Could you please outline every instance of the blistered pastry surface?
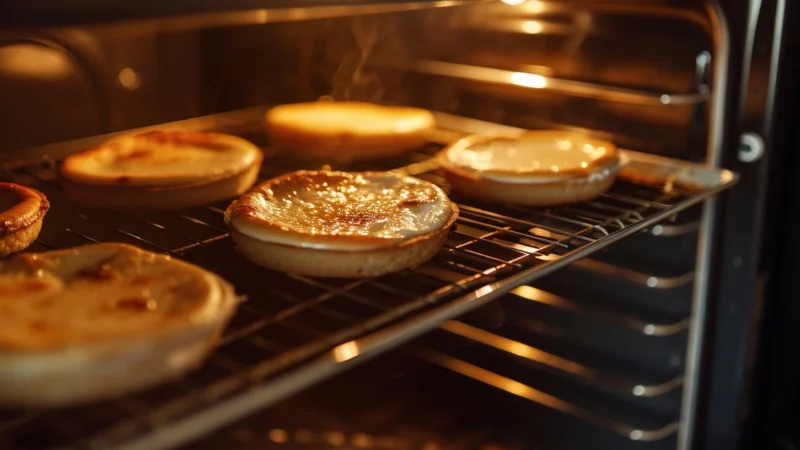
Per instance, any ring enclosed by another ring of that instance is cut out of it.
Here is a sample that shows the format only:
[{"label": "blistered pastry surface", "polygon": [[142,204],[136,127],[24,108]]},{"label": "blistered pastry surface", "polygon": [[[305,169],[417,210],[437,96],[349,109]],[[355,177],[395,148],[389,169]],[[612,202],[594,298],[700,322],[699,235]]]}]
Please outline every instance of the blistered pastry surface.
[{"label": "blistered pastry surface", "polygon": [[445,164],[450,167],[498,181],[515,182],[554,182],[579,177],[586,177],[599,170],[606,170],[618,161],[617,149],[613,144],[588,138],[579,134],[555,132],[530,132],[512,137],[501,136],[473,137],[465,139],[449,147],[445,152]]},{"label": "blistered pastry surface", "polygon": [[302,247],[330,249],[353,250],[391,245],[438,230],[447,224],[454,214],[452,205],[445,193],[437,186],[415,178],[388,172],[373,172],[359,173],[302,171],[285,175],[263,183],[228,207],[225,219],[234,230],[263,241]]},{"label": "blistered pastry surface", "polygon": [[199,325],[212,318],[220,304],[222,294],[218,279],[204,270],[165,256],[143,251],[131,246],[120,244],[98,244],[61,251],[22,254],[0,261],[0,349],[50,349],[140,335],[149,335],[177,326]]},{"label": "blistered pastry surface", "polygon": [[41,219],[49,208],[49,202],[43,194],[35,190],[12,183],[0,182],[0,237],[17,231],[28,226]]},{"label": "blistered pastry surface", "polygon": [[69,179],[82,184],[125,186],[170,186],[204,182],[240,173],[260,160],[261,150],[248,141],[234,136],[214,133],[179,131],[151,131],[116,138],[96,148],[68,156],[62,167],[62,174]]}]

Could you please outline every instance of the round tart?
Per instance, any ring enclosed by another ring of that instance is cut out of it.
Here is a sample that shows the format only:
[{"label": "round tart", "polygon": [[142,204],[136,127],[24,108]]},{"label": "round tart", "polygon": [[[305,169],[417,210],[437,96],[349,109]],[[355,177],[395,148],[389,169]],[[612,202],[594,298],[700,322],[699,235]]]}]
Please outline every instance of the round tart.
[{"label": "round tart", "polygon": [[231,230],[233,239],[242,254],[255,263],[274,270],[311,276],[349,278],[375,276],[419,265],[434,256],[443,244],[458,215],[458,209],[438,186],[415,178],[391,172],[368,172],[360,173],[309,171],[291,173],[266,181],[230,205],[225,214],[226,223]]},{"label": "round tart", "polygon": [[151,131],[142,133],[126,135],[111,140],[96,148],[71,155],[65,159],[61,171],[67,193],[78,201],[91,205],[119,209],[177,209],[213,203],[242,194],[255,183],[263,156],[259,148],[246,140],[226,134],[180,131]]},{"label": "round tart", "polygon": [[613,143],[592,139],[579,134],[553,131],[531,131],[516,135],[473,135],[458,141],[439,153],[438,158],[447,180],[455,190],[464,195],[481,201],[507,203],[528,206],[553,206],[589,200],[601,194],[612,185],[620,165],[620,155]]},{"label": "round tart", "polygon": [[420,108],[388,106],[357,102],[311,102],[276,106],[266,113],[266,130],[272,142],[293,155],[308,159],[342,163],[395,157],[426,144],[426,132],[435,126],[434,116],[428,111]]},{"label": "round tart", "polygon": [[111,397],[177,377],[200,363],[235,310],[238,300],[229,284],[215,275],[191,264],[122,244],[96,244],[67,250],[22,254],[0,262],[0,404],[15,406],[49,406],[79,403]]},{"label": "round tart", "polygon": [[11,183],[0,182],[0,258],[20,251],[28,247],[38,236],[42,227],[43,219],[50,206],[46,197],[40,192],[30,188]]}]

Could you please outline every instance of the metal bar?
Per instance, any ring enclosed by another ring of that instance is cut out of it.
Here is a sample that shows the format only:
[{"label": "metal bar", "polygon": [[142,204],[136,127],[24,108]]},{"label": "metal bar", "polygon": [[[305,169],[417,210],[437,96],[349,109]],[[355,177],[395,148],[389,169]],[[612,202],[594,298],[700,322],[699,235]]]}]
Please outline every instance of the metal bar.
[{"label": "metal bar", "polygon": [[652,106],[681,106],[698,104],[708,100],[709,94],[705,92],[686,94],[671,94],[667,93],[657,94],[605,85],[584,82],[530,73],[511,71],[493,68],[429,60],[390,61],[373,59],[368,63],[373,66],[479,82],[498,84],[525,90],[542,90],[555,92],[571,96],[623,103]]}]

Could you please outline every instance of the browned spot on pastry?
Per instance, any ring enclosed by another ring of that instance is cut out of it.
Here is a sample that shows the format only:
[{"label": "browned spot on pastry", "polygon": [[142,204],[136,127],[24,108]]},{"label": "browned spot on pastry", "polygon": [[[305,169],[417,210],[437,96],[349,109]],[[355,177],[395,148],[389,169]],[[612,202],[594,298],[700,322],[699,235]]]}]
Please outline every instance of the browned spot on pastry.
[{"label": "browned spot on pastry", "polygon": [[120,155],[117,158],[117,160],[123,160],[125,161],[130,160],[145,159],[153,154],[153,149],[136,149],[131,152],[126,154]]},{"label": "browned spot on pastry", "polygon": [[130,181],[130,177],[128,176],[121,176],[117,178],[117,182],[120,184],[125,184],[129,182]]},{"label": "browned spot on pastry", "polygon": [[48,330],[51,326],[50,324],[44,321],[38,320],[34,320],[29,323],[29,327],[31,331],[38,332],[44,332]]},{"label": "browned spot on pastry", "polygon": [[157,281],[162,278],[158,275],[154,274],[142,274],[134,276],[130,281],[129,284],[135,286],[145,286],[152,283]]},{"label": "browned spot on pastry", "polygon": [[139,296],[134,297],[128,297],[120,299],[113,303],[113,309],[132,311],[152,311],[157,309],[157,302],[154,300]]},{"label": "browned spot on pastry", "polygon": [[13,284],[5,286],[0,286],[0,298],[7,296],[16,295],[33,294],[47,290],[49,286],[46,282],[36,279],[26,279]]},{"label": "browned spot on pastry", "polygon": [[169,131],[161,131],[157,130],[139,134],[136,138],[143,138],[159,144],[189,145],[212,150],[226,150],[230,147],[223,142],[219,142],[213,135],[207,133],[199,132]]},{"label": "browned spot on pastry", "polygon": [[55,300],[52,298],[48,296],[48,297],[37,301],[34,306],[39,309],[46,309],[50,308],[55,305]]},{"label": "browned spot on pastry", "polygon": [[122,276],[119,272],[112,269],[109,264],[100,264],[94,267],[84,269],[76,273],[78,277],[95,281],[109,281],[117,279]]},{"label": "browned spot on pastry", "polygon": [[409,199],[400,203],[399,206],[405,208],[410,208],[426,204],[430,202],[419,199]]}]

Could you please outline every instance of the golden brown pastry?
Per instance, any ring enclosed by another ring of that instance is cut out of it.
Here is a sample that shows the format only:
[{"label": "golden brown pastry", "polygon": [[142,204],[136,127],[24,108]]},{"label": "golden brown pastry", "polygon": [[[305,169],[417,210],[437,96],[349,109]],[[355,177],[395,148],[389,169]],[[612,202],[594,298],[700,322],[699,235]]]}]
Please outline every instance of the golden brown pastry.
[{"label": "golden brown pastry", "polygon": [[242,254],[255,263],[274,270],[320,277],[360,277],[375,276],[419,265],[434,256],[443,244],[458,215],[458,209],[440,188],[432,184],[412,177],[390,172],[349,173],[345,172],[301,171],[284,175],[265,182],[230,205],[225,214],[225,220],[232,232],[233,239]]},{"label": "golden brown pastry", "polygon": [[434,116],[427,110],[409,107],[389,106],[357,102],[311,102],[276,106],[267,112],[265,122],[267,134],[274,143],[294,156],[320,161],[345,163],[395,157],[420,147],[427,142],[426,132],[435,126]]},{"label": "golden brown pastry", "polygon": [[50,206],[48,201],[44,194],[36,190],[26,187],[11,183],[0,182],[0,258],[21,251],[29,246],[38,236],[41,229],[44,217]]},{"label": "golden brown pastry", "polygon": [[74,154],[66,158],[61,168],[65,189],[70,196],[86,204],[117,209],[177,209],[213,203],[242,194],[256,181],[263,155],[261,150],[250,142],[235,136],[215,133],[180,131],[150,131],[115,138],[97,148]]},{"label": "golden brown pastry", "polygon": [[439,153],[438,158],[447,180],[455,190],[464,195],[481,201],[505,203],[529,206],[552,206],[589,200],[601,194],[612,185],[620,165],[620,154],[612,143],[593,139],[574,133],[555,131],[532,131],[513,136],[495,135],[475,135],[462,139]]},{"label": "golden brown pastry", "polygon": [[111,397],[146,387],[174,378],[199,365],[234,311],[238,301],[231,286],[217,276],[198,267],[163,255],[146,252],[126,244],[95,244],[68,250],[21,254],[0,262],[0,404],[15,406],[49,406],[79,403]]}]

